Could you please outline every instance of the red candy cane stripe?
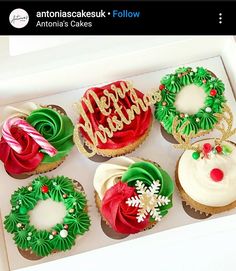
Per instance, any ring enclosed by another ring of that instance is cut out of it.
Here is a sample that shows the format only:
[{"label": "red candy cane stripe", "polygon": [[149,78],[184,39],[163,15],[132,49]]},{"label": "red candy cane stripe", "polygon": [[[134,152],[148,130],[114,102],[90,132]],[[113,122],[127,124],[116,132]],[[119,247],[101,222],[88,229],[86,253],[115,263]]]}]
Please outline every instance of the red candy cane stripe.
[{"label": "red candy cane stripe", "polygon": [[2,135],[5,140],[10,147],[18,153],[22,153],[22,148],[18,141],[13,137],[10,131],[11,126],[16,126],[20,128],[24,131],[31,137],[32,137],[37,144],[50,156],[54,156],[58,152],[57,151],[41,134],[24,120],[20,118],[16,117],[9,119],[4,123],[2,130]]}]

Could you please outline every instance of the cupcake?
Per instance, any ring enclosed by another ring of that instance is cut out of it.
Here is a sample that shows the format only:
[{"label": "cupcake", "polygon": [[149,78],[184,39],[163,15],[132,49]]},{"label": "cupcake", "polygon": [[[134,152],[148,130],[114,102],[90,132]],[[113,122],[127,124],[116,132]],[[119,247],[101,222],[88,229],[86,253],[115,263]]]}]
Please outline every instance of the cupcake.
[{"label": "cupcake", "polygon": [[107,162],[100,165],[96,170],[93,183],[95,190],[95,196],[96,204],[103,220],[116,232],[123,234],[134,234],[151,228],[164,216],[168,213],[168,211],[172,206],[173,182],[169,175],[155,163],[147,161],[143,159],[123,157],[113,158]]},{"label": "cupcake", "polygon": [[62,108],[56,105],[46,106],[41,106],[30,102],[24,104],[18,108],[7,106],[2,114],[1,127],[0,156],[0,160],[3,162],[6,172],[13,177],[19,179],[28,177],[32,175],[50,171],[58,167],[65,159],[73,147],[73,131],[74,127],[71,121]]},{"label": "cupcake", "polygon": [[74,141],[80,151],[89,154],[84,149],[80,139],[80,135],[84,141],[83,143],[91,150],[90,156],[97,154],[108,157],[113,157],[123,155],[131,152],[137,148],[145,139],[148,135],[152,122],[152,114],[150,106],[144,100],[145,95],[138,90],[133,88],[128,82],[118,81],[102,87],[94,87],[86,91],[80,103],[77,104],[77,108],[80,116],[74,133]]},{"label": "cupcake", "polygon": [[[228,111],[228,107],[225,106],[225,111],[222,122],[215,127],[223,134],[220,138],[214,138],[204,139],[191,144],[189,139],[182,140],[176,132],[175,138],[180,142],[176,147],[184,150],[177,164],[176,171],[176,184],[183,201],[195,210],[208,214],[214,214],[224,212],[236,207],[236,187],[235,183],[236,175],[236,171],[232,169],[236,168],[236,146],[234,142],[228,140],[236,131],[236,129],[232,129],[232,113]],[[229,117],[225,116],[229,113]]]},{"label": "cupcake", "polygon": [[[54,178],[49,178],[45,176],[39,176],[30,184],[26,187],[21,187],[11,195],[11,211],[5,218],[4,225],[7,232],[13,234],[13,239],[18,249],[23,256],[35,259],[35,257],[41,258],[57,252],[70,250],[75,244],[76,238],[85,234],[89,229],[90,223],[90,219],[87,213],[87,201],[84,193],[77,182],[63,176],[58,176]],[[63,210],[65,214],[64,218],[56,223],[55,225],[51,225],[51,219],[60,212],[60,204],[63,205]],[[34,215],[35,207],[39,208],[39,205],[47,204],[47,208],[43,208],[46,212],[43,216],[39,216]],[[32,225],[32,217],[34,223]]]},{"label": "cupcake", "polygon": [[205,68],[199,67],[193,70],[190,66],[176,69],[175,73],[164,76],[161,80],[161,84],[159,88],[162,98],[155,106],[155,119],[160,122],[163,127],[168,134],[172,134],[173,120],[177,117],[180,122],[180,126],[187,123],[182,131],[181,131],[183,135],[188,135],[192,132],[192,136],[196,135],[200,130],[206,134],[212,130],[219,120],[214,114],[222,115],[223,111],[223,107],[226,101],[224,95],[225,88],[223,82],[219,79],[211,72]]}]

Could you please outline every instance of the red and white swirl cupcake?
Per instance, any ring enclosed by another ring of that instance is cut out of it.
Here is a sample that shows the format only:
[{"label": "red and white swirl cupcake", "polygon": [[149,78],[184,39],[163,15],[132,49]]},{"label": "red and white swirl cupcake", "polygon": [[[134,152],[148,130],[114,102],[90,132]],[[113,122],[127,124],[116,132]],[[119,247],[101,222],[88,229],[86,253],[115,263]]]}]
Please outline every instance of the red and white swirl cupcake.
[{"label": "red and white swirl cupcake", "polygon": [[[144,94],[138,90],[131,87],[129,83],[122,81],[118,81],[108,85],[88,89],[85,93],[78,107],[80,116],[78,121],[78,125],[75,129],[75,134],[81,133],[82,136],[86,145],[97,154],[109,157],[113,157],[123,155],[131,152],[134,150],[144,141],[148,134],[152,123],[152,114],[150,106],[146,103],[145,104]],[[76,139],[74,135],[76,145],[78,146]]]}]

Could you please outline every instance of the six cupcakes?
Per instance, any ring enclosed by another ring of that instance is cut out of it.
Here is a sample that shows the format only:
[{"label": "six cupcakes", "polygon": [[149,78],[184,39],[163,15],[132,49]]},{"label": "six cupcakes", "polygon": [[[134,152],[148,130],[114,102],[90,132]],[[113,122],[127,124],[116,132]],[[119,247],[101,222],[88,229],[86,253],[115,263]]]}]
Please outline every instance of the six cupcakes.
[{"label": "six cupcakes", "polygon": [[[32,103],[25,103],[20,108],[6,107],[2,115],[1,126],[0,157],[8,174],[18,179],[53,170],[62,163],[73,147],[73,133],[82,137],[86,146],[103,156],[116,157],[99,165],[94,176],[95,202],[103,220],[114,232],[122,234],[135,234],[153,227],[167,214],[172,206],[172,198],[174,187],[171,177],[157,163],[141,158],[122,156],[135,150],[147,138],[152,122],[152,113],[149,105],[145,110],[136,109],[130,114],[126,112],[138,105],[135,101],[144,97],[143,93],[133,87],[131,93],[123,91],[130,87],[125,81],[118,81],[108,85],[89,89],[83,96],[81,104],[84,114],[81,115],[75,128],[63,108],[55,105],[42,106]],[[232,127],[232,111],[225,105],[224,84],[213,73],[203,68],[197,68],[195,72],[191,67],[183,67],[164,77],[159,88],[162,100],[155,105],[155,117],[168,133],[172,134],[183,146],[184,152],[177,163],[175,179],[182,200],[193,209],[208,214],[214,214],[226,211],[236,207],[236,189],[235,182],[236,174],[231,170],[236,164],[236,144],[227,139],[236,132]],[[56,252],[69,250],[75,243],[76,235],[82,235],[89,230],[90,222],[85,194],[78,183],[64,176],[49,178],[45,176],[39,176],[29,185],[14,192],[11,198],[11,211],[4,221],[5,229],[12,234],[16,245],[23,256],[30,255],[28,259],[44,257]],[[55,225],[44,230],[38,230],[35,225],[31,225],[29,212],[33,210],[39,201],[48,199],[64,203],[67,212],[65,217]],[[208,132],[217,127],[223,134],[222,138],[213,138],[200,140],[191,145],[189,139]],[[186,101],[182,102],[180,92],[198,92],[195,99],[186,106]],[[94,141],[97,131],[101,132],[101,126],[105,133]],[[199,107],[195,113],[191,111],[194,106],[203,102],[203,106]],[[224,131],[225,126],[220,126],[222,119],[230,127]],[[107,127],[112,132],[108,136]]]}]

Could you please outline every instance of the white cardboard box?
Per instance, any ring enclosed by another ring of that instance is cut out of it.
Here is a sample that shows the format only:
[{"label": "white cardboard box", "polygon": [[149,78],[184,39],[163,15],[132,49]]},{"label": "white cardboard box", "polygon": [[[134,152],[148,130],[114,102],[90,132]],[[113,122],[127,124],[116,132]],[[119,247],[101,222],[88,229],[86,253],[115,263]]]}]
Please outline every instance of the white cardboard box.
[{"label": "white cardboard box", "polygon": [[[137,37],[131,38],[128,42],[126,41],[126,46],[119,55],[119,62],[116,54],[108,58],[98,57],[97,62],[93,61],[92,65],[85,63],[78,65],[77,63],[66,66],[61,66],[57,69],[51,69],[47,70],[45,66],[52,64],[40,61],[37,66],[37,73],[24,73],[13,76],[18,71],[12,70],[13,75],[7,69],[8,77],[0,79],[0,94],[5,88],[12,91],[4,94],[4,103],[14,102],[22,100],[29,96],[29,91],[37,87],[41,92],[34,91],[35,97],[46,94],[47,81],[49,85],[47,94],[61,90],[61,84],[67,90],[76,85],[78,90],[81,86],[81,81],[88,84],[89,80],[94,80],[93,85],[107,81],[129,77],[133,68],[133,74],[140,74],[140,71],[144,72],[146,67],[147,73],[132,77],[135,86],[143,91],[146,91],[158,84],[161,76],[168,72],[173,70],[173,68],[162,70],[168,66],[177,66],[194,61],[194,66],[199,65],[206,66],[213,70],[226,84],[226,95],[232,108],[236,109],[235,103],[231,88],[220,59],[220,55],[225,66],[230,79],[231,85],[235,88],[234,73],[234,61],[232,56],[236,53],[235,42],[232,37],[203,37],[185,38],[165,44],[154,46],[143,44],[143,48],[138,48],[137,51],[131,49],[134,39],[140,39]],[[146,233],[139,234],[139,236],[148,235],[154,232],[159,232],[166,229],[193,223],[197,221],[186,216],[184,213],[180,214],[181,203],[176,192],[174,199],[176,202],[176,207],[172,208],[169,215],[156,227]],[[63,93],[43,98],[34,99],[34,101],[46,102],[49,101],[57,102],[65,108],[73,119],[76,117],[70,105],[82,95],[83,91],[70,91],[70,95]],[[156,154],[151,152],[147,142],[131,155],[142,155],[160,163],[163,168],[170,169],[172,176],[176,160],[180,153],[172,151],[173,157],[173,161],[163,161],[156,159]],[[77,168],[75,162],[81,158],[75,149],[72,155],[74,155],[74,159],[69,157],[64,165],[52,174],[66,174],[65,171],[71,172],[72,167]],[[11,268],[18,269],[21,265],[12,245],[11,240],[8,235],[7,240],[8,251],[12,251],[12,255],[8,256],[10,262]],[[105,245],[117,243],[117,241],[106,240],[107,238],[97,238],[98,244],[92,246],[93,249]],[[93,225],[98,225],[99,221],[99,217],[93,203],[91,214],[95,220]],[[4,196],[7,188],[10,195],[16,187],[20,185],[12,184],[4,186]],[[82,248],[78,252],[87,251],[88,239],[86,234],[83,238]],[[166,148],[171,152],[170,144],[162,143],[159,151],[165,154]],[[72,79],[72,84],[59,76],[61,72],[69,74]],[[158,124],[155,124],[150,135],[154,141],[158,131]],[[91,184],[85,184],[85,190],[89,195],[89,199],[92,201],[92,195]],[[96,166],[86,162],[86,158],[82,158],[81,162],[88,167],[92,167],[94,172]],[[76,254],[74,250],[64,255],[57,255],[50,257],[56,259],[69,255]],[[3,214],[7,210],[6,201],[0,201]],[[100,69],[101,62],[106,63],[109,69]],[[150,235],[158,241],[158,237],[160,233]],[[29,56],[25,55],[25,62],[30,61]],[[26,89],[22,88],[27,80],[28,83]],[[98,233],[96,229],[92,226],[91,231]],[[157,38],[150,37],[153,44]],[[20,186],[30,181],[28,180],[21,182]],[[90,66],[90,78],[87,74],[89,66]],[[3,195],[2,185],[1,187],[0,196]],[[64,61],[68,63],[68,54]],[[107,78],[101,81],[101,79],[107,74]],[[116,52],[116,43],[114,43],[114,51]],[[119,40],[127,40],[125,36]],[[51,259],[42,260],[39,262],[44,262]],[[69,97],[66,101],[62,97]],[[94,239],[92,233],[89,238]],[[156,69],[159,71],[153,72],[149,72]],[[115,63],[115,66],[107,63]],[[200,58],[205,60],[199,62]],[[196,223],[206,225],[207,223]],[[122,245],[127,243],[131,242],[123,242]],[[61,47],[59,51],[64,51]],[[63,63],[63,58],[59,60]],[[29,265],[24,262],[24,266]],[[79,72],[80,77],[76,76]],[[93,178],[90,174],[89,179]],[[126,70],[126,76],[123,74]],[[99,232],[100,237],[103,234]],[[219,215],[224,217],[225,214]],[[20,56],[22,61],[23,56]]]}]

